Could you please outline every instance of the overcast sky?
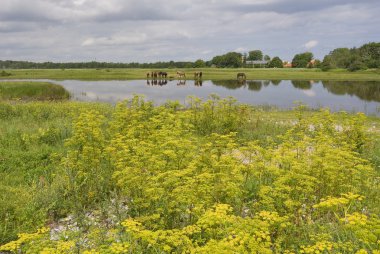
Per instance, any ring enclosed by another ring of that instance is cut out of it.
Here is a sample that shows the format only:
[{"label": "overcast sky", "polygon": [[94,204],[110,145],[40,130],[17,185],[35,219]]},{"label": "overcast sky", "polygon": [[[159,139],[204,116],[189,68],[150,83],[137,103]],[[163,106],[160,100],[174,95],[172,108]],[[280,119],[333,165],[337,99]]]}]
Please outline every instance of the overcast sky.
[{"label": "overcast sky", "polygon": [[317,58],[321,58],[334,48],[359,46],[367,42],[380,41],[380,0],[0,0],[0,59],[62,62],[77,61],[138,62],[172,61],[201,59],[208,60],[214,56],[231,51],[244,52],[258,48],[270,56],[279,56],[284,60],[291,60],[294,54],[310,50]]}]

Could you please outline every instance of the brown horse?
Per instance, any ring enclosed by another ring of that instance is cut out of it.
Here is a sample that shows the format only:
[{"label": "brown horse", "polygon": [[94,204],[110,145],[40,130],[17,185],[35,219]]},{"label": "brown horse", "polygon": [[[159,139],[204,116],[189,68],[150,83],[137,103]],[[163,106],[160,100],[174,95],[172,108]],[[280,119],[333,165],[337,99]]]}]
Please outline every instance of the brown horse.
[{"label": "brown horse", "polygon": [[201,71],[199,72],[195,72],[194,75],[194,79],[202,79],[202,72]]},{"label": "brown horse", "polygon": [[151,78],[150,77],[150,73],[148,71],[146,74],[147,79]]},{"label": "brown horse", "polygon": [[176,74],[177,72],[177,77],[180,78],[184,78],[185,80],[186,77],[185,72],[181,71],[177,71]]},{"label": "brown horse", "polygon": [[246,74],[244,73],[238,73],[237,75],[237,79],[240,80],[241,79],[246,80]]}]

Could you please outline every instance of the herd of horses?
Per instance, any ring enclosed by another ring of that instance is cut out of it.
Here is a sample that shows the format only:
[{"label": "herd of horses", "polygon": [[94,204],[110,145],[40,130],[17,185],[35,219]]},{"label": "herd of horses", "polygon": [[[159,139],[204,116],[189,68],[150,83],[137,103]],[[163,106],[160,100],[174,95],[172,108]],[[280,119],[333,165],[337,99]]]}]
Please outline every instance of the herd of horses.
[{"label": "herd of horses", "polygon": [[[168,72],[158,71],[152,71],[146,73],[147,81],[147,85],[154,85],[163,86],[168,84],[168,79],[173,81],[174,77],[175,76],[168,76]],[[176,73],[177,81],[178,79],[177,85],[179,86],[186,85],[186,73],[182,71],[177,71]],[[202,86],[203,80],[202,82],[202,78],[203,74],[202,71],[196,71],[198,72],[194,72],[194,86]],[[240,83],[245,83],[246,81],[246,74],[241,72],[242,73],[237,73],[237,81]]]},{"label": "herd of horses", "polygon": [[152,79],[162,79],[162,78],[166,79],[168,75],[168,73],[167,72],[157,71],[151,71],[153,72],[148,72],[146,75],[148,80],[151,76]]},{"label": "herd of horses", "polygon": [[[146,75],[147,79],[151,78],[152,80],[159,79],[166,79],[168,78],[168,74],[167,72],[159,71],[154,71],[150,72],[147,72]],[[186,75],[185,72],[181,71],[177,71],[176,74],[178,79],[186,79]],[[202,79],[202,75],[203,75],[202,71],[196,71],[198,72],[194,72],[194,80],[197,80]],[[237,80],[246,80],[246,74],[244,73],[237,73]],[[173,76],[169,76],[169,79],[173,79],[174,78]]]},{"label": "herd of horses", "polygon": [[[151,78],[152,79],[166,79],[168,78],[168,74],[167,72],[159,71],[153,71],[151,72],[147,72],[146,75],[147,79]],[[180,79],[186,79],[186,75],[185,72],[181,71],[177,71],[176,74],[177,78]],[[202,79],[202,77],[203,73],[200,71],[198,72],[194,72],[194,79]],[[174,78],[173,76],[169,76],[169,79],[173,79]]]},{"label": "herd of horses", "polygon": [[[168,84],[168,80],[166,79],[153,79],[151,80],[147,79],[147,85],[158,86],[163,86]],[[203,82],[201,79],[197,79],[199,80],[194,80],[194,86],[202,86]],[[182,80],[179,79],[177,83],[177,86],[182,86],[186,85],[186,79]]]}]

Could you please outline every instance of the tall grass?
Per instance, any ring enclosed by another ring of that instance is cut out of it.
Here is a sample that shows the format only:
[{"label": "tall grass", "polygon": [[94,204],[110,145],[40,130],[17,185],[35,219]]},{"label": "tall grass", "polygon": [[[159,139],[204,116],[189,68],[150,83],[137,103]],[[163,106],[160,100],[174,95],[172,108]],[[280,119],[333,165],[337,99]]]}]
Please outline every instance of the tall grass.
[{"label": "tall grass", "polygon": [[[0,248],[18,253],[20,247],[33,253],[51,248],[72,253],[83,251],[121,253],[178,253],[189,250],[199,253],[225,252],[252,253],[295,253],[301,250],[305,253],[337,251],[348,253],[361,250],[375,251],[379,235],[379,186],[375,185],[379,175],[372,165],[378,165],[380,152],[377,131],[373,126],[379,126],[380,119],[342,113],[313,112],[301,107],[294,111],[280,111],[243,105],[232,98],[221,98],[213,94],[206,102],[192,97],[185,106],[172,101],[158,107],[138,97],[114,106],[96,103],[59,102],[0,103],[0,242],[5,243],[15,239],[18,232],[33,232],[39,226],[52,226],[65,216],[74,215],[79,230],[63,232],[59,241],[52,240],[46,228],[35,234],[21,235],[20,239]],[[88,213],[96,221],[91,224]]]},{"label": "tall grass", "polygon": [[62,100],[70,98],[69,92],[59,85],[46,82],[28,82],[24,81],[16,82],[12,82],[0,82],[0,100],[58,100]]}]

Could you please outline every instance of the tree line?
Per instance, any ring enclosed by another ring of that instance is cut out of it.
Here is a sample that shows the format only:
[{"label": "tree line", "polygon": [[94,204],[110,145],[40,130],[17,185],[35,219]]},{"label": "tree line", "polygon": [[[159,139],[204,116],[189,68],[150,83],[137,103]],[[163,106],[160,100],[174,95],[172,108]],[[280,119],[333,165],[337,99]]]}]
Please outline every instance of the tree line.
[{"label": "tree line", "polygon": [[214,56],[211,60],[207,61],[200,59],[193,62],[189,61],[173,61],[149,63],[139,63],[135,62],[127,63],[98,62],[94,61],[88,62],[71,62],[63,63],[45,62],[41,63],[25,61],[14,61],[8,60],[4,61],[0,60],[0,68],[5,69],[67,69],[96,68],[145,68],[149,69],[156,68],[199,68],[208,67],[229,68],[252,67],[281,68],[285,67],[300,68],[320,68],[325,71],[337,68],[342,68],[351,71],[362,70],[372,68],[380,68],[380,43],[373,42],[365,44],[358,48],[337,48],[324,57],[323,61],[314,58],[313,52],[306,52],[297,54],[293,57],[292,61],[288,63],[283,61],[280,57],[276,56],[272,58],[268,55],[266,55],[260,50],[252,50],[247,53],[229,52],[222,55]]}]

